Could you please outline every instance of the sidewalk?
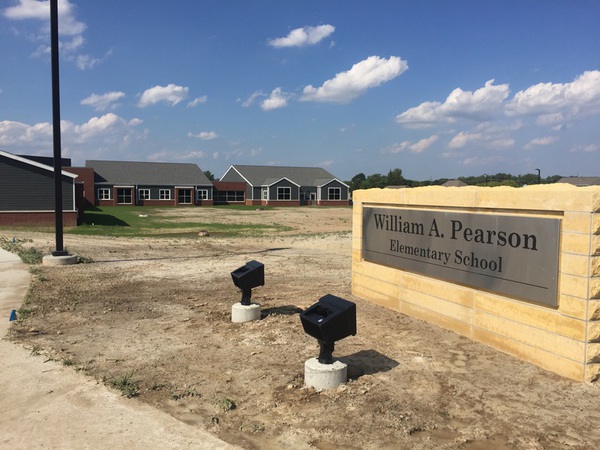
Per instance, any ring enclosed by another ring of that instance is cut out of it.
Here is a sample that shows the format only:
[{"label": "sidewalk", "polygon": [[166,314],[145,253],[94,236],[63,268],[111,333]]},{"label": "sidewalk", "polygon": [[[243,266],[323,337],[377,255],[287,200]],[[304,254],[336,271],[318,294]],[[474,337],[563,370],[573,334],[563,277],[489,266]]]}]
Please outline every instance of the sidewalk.
[{"label": "sidewalk", "polygon": [[18,310],[27,291],[30,281],[28,267],[16,256],[0,248],[0,449],[29,449],[34,448],[57,449],[189,449],[237,449],[201,429],[187,425],[171,416],[135,399],[127,399],[92,379],[52,361],[46,362],[42,356],[32,356],[28,350],[2,339],[10,326],[9,317],[12,310]]}]

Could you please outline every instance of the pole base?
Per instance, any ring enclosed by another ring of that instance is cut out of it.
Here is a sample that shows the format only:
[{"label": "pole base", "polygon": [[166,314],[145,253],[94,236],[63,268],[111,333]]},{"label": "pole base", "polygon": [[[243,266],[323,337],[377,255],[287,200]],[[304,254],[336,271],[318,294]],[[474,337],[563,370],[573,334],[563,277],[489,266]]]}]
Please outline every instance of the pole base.
[{"label": "pole base", "polygon": [[43,265],[55,266],[62,265],[71,265],[77,263],[77,256],[75,255],[57,256],[51,255],[47,255],[42,258]]},{"label": "pole base", "polygon": [[261,308],[260,304],[254,303],[249,304],[251,305],[244,305],[240,303],[237,303],[232,306],[232,323],[242,323],[251,321],[260,320],[261,314]]},{"label": "pole base", "polygon": [[317,358],[311,358],[305,362],[305,387],[313,387],[318,390],[335,388],[347,381],[347,364],[344,363],[337,359],[331,364],[320,364]]}]

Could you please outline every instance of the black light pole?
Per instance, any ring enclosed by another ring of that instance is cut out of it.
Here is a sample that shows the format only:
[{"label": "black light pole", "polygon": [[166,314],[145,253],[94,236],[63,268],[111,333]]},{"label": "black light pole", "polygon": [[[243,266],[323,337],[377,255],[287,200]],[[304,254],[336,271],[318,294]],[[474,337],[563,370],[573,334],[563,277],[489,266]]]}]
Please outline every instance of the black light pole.
[{"label": "black light pole", "polygon": [[58,9],[57,0],[50,0],[50,26],[51,48],[52,91],[53,121],[53,147],[54,169],[55,205],[55,225],[56,249],[52,253],[53,256],[63,256],[67,255],[63,247],[63,213],[62,190],[62,171],[61,140],[60,109],[59,72],[59,57],[58,52],[59,48],[58,27]]},{"label": "black light pole", "polygon": [[538,184],[541,184],[541,173],[540,169],[535,169],[538,173]]}]

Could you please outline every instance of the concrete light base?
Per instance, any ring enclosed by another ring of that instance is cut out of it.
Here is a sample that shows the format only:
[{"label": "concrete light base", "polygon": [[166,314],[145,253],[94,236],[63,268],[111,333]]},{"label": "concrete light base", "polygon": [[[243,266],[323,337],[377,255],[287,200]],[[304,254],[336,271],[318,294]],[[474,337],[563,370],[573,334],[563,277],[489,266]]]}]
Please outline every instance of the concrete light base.
[{"label": "concrete light base", "polygon": [[334,360],[333,364],[325,364],[319,363],[317,358],[311,358],[305,362],[305,386],[309,387],[313,387],[318,390],[334,388],[339,386],[347,381],[347,365],[339,360]]},{"label": "concrete light base", "polygon": [[75,255],[56,256],[52,255],[45,255],[42,260],[43,265],[57,266],[62,265],[71,265],[77,263],[77,256]]},{"label": "concrete light base", "polygon": [[249,304],[251,305],[242,305],[241,303],[237,303],[232,306],[232,322],[237,323],[250,322],[248,321],[260,320],[261,314],[261,308],[260,304],[254,303]]}]

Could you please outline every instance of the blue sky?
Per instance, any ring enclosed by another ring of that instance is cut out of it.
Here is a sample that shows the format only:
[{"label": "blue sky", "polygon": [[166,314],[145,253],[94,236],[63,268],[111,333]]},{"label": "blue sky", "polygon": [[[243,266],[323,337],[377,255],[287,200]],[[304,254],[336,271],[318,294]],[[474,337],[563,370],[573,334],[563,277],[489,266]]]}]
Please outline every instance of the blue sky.
[{"label": "blue sky", "polygon": [[[231,164],[322,166],[344,181],[361,172],[368,175],[400,168],[407,179],[422,180],[507,172],[515,175],[531,173],[589,176],[600,174],[600,0],[437,0],[407,1],[306,0],[298,1],[247,0],[103,1],[59,0],[62,153],[79,166],[92,159],[143,161],[192,162],[220,177]],[[51,75],[49,49],[49,2],[30,0],[0,0],[0,149],[19,154],[52,155]]]}]

